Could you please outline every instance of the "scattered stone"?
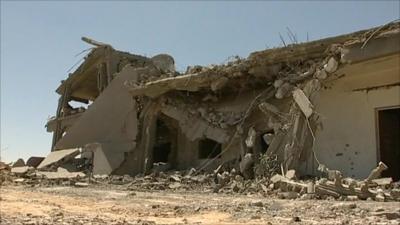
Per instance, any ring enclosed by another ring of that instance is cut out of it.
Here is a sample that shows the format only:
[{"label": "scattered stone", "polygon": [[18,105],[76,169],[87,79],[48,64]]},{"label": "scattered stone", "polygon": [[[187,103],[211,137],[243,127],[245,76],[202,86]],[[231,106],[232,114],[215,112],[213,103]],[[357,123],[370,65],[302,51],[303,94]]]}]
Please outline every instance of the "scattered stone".
[{"label": "scattered stone", "polygon": [[337,60],[333,57],[332,57],[328,60],[327,64],[324,65],[324,70],[328,73],[332,73],[336,71],[338,67],[339,64]]},{"label": "scattered stone", "polygon": [[285,175],[286,178],[291,179],[296,179],[296,171],[294,170],[288,170]]},{"label": "scattered stone", "polygon": [[261,219],[261,216],[259,215],[253,215],[252,214],[251,219]]},{"label": "scattered stone", "polygon": [[299,194],[296,192],[292,192],[293,191],[289,192],[282,192],[278,193],[279,198],[286,199],[295,199],[299,197]]},{"label": "scattered stone", "polygon": [[258,207],[263,207],[263,203],[260,201],[256,201],[258,202],[254,202],[250,205]]},{"label": "scattered stone", "polygon": [[301,222],[301,221],[300,217],[296,216],[295,215],[292,219],[293,222]]},{"label": "scattered stone", "polygon": [[76,182],[75,185],[77,187],[87,187],[90,185],[88,183],[78,182]]},{"label": "scattered stone", "polygon": [[27,166],[23,166],[21,167],[15,167],[11,168],[11,172],[17,175],[23,175],[27,173],[29,172],[27,171],[31,171],[35,168]]}]

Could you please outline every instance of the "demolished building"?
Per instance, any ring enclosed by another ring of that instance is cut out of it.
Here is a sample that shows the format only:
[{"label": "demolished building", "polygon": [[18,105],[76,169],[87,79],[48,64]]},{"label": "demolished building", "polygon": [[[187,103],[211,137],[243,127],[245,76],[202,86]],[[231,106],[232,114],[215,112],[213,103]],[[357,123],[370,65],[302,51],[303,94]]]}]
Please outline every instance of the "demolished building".
[{"label": "demolished building", "polygon": [[[224,164],[243,171],[248,163],[254,161],[261,154],[276,155],[284,170],[297,169],[302,175],[314,175],[323,167],[339,170],[346,176],[364,179],[380,160],[389,167],[384,173],[396,180],[400,179],[400,47],[400,22],[394,22],[379,27],[339,36],[251,53],[247,59],[237,59],[222,65],[189,67],[183,75],[175,71],[173,57],[163,54],[149,58],[115,50],[112,46],[84,38],[89,43],[95,45],[84,61],[56,90],[60,97],[56,115],[46,125],[48,131],[53,133],[52,153],[67,149],[82,148],[84,152],[92,152],[93,172],[97,174],[134,174],[145,173],[160,165],[177,170],[191,168],[210,170]],[[87,104],[82,108],[72,108],[71,101]]]}]

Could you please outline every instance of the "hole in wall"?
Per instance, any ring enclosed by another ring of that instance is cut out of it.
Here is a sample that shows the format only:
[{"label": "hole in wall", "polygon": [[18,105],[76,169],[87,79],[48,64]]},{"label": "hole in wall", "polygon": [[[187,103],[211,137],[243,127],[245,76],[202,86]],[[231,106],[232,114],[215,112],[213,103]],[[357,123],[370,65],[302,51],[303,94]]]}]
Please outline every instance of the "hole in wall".
[{"label": "hole in wall", "polygon": [[198,158],[201,159],[209,159],[217,157],[221,152],[222,150],[222,145],[219,143],[211,139],[206,138],[199,141],[199,145]]}]

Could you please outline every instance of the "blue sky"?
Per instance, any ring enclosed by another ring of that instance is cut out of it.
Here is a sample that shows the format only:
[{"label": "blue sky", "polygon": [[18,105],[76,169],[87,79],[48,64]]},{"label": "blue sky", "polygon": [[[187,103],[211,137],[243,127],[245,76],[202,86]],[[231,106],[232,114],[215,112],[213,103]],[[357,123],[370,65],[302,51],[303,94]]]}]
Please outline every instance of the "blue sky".
[{"label": "blue sky", "polygon": [[51,134],[47,133],[44,126],[48,117],[55,114],[58,96],[53,92],[62,79],[66,78],[68,69],[83,57],[76,55],[89,46],[80,40],[81,36],[87,36],[111,44],[117,49],[143,55],[152,56],[161,53],[168,53],[174,57],[179,70],[184,70],[189,65],[199,64],[203,65],[223,63],[231,56],[238,55],[246,58],[250,52],[281,45],[279,32],[287,39],[287,26],[302,41],[311,40],[337,35],[384,24],[399,18],[399,1],[333,1],[329,2],[265,1],[249,2],[245,1],[197,2],[175,2],[81,1],[1,1],[1,157],[3,161],[10,161],[35,155],[44,157],[50,150]]}]

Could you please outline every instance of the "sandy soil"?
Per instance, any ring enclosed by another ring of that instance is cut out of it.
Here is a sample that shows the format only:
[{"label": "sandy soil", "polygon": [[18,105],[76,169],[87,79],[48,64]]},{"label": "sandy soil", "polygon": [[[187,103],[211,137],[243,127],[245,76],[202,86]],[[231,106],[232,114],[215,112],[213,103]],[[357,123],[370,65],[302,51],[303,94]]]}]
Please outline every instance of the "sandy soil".
[{"label": "sandy soil", "polygon": [[156,192],[134,192],[127,190],[120,190],[110,187],[101,187],[91,186],[83,188],[71,187],[40,187],[32,188],[24,186],[2,186],[1,190],[0,209],[0,224],[12,225],[17,224],[83,224],[87,225],[94,224],[219,224],[227,225],[240,224],[375,224],[400,224],[400,202],[383,202],[363,201],[347,202],[331,200],[288,200],[274,199],[256,196],[232,195],[209,193],[183,192],[160,191]]}]

